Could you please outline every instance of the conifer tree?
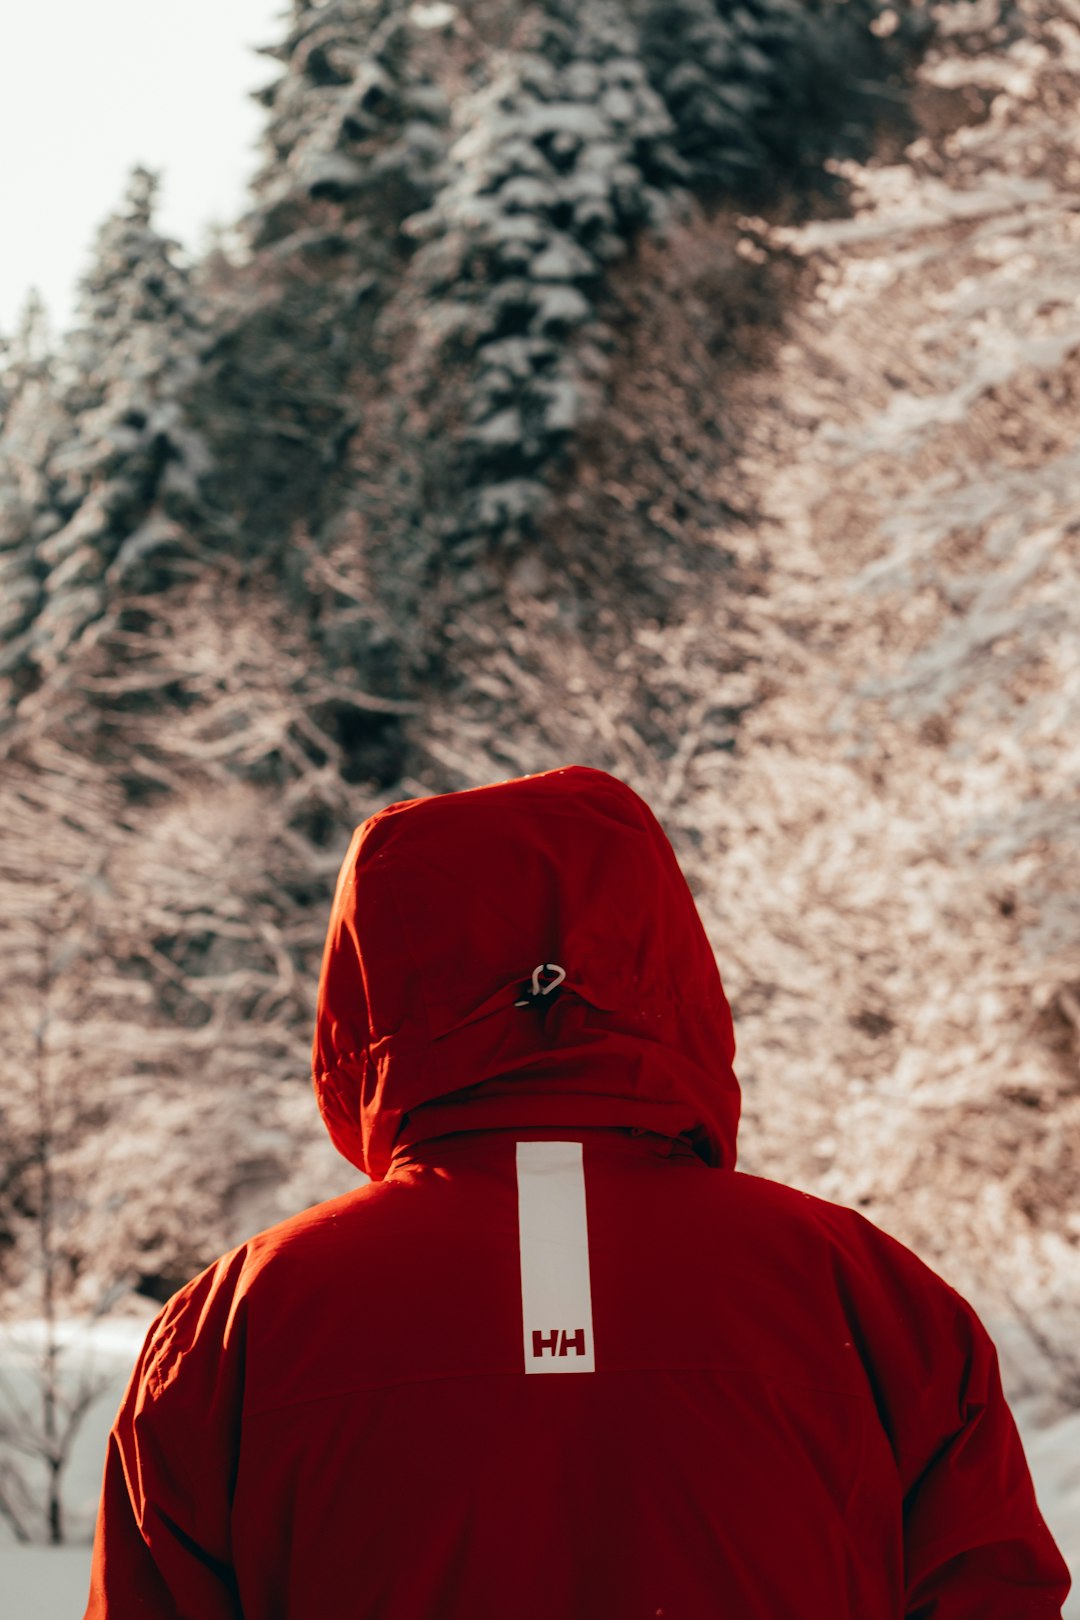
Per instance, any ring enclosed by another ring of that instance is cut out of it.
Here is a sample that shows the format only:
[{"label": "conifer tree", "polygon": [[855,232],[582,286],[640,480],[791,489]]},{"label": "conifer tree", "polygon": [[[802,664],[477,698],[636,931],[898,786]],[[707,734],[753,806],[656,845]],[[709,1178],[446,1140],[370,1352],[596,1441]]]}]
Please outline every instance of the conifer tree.
[{"label": "conifer tree", "polygon": [[[53,1012],[44,1070],[60,1104],[51,1114],[49,1174],[56,1193],[56,1290],[87,1308],[123,1280],[162,1298],[230,1240],[236,1199],[266,1196],[271,1219],[294,1174],[304,1175],[304,1137],[275,1124],[306,1072],[310,991],[321,940],[313,904],[325,903],[332,878],[320,849],[355,813],[354,739],[358,694],[333,687],[305,660],[304,634],[248,576],[248,559],[206,546],[229,520],[205,500],[206,455],[191,405],[205,329],[201,289],[153,227],[154,177],[137,171],[125,207],[106,223],[82,290],[80,326],[57,360],[8,374],[21,391],[4,424],[3,471],[21,489],[17,553],[39,587],[27,624],[7,645],[12,670],[0,782],[0,820],[7,830],[0,880],[6,924],[0,1001],[8,1162],[0,1191],[0,1228],[12,1243],[2,1281],[26,1289],[36,1213],[34,1030],[44,992],[34,974],[42,943],[55,931],[67,942],[46,973]],[[146,1177],[166,1128],[184,1200],[176,1200],[168,1176]],[[369,729],[385,733],[395,716],[375,703]]]},{"label": "conifer tree", "polygon": [[50,487],[48,468],[51,457],[70,432],[70,420],[59,395],[52,341],[44,304],[36,292],[30,293],[6,352],[0,378],[0,642],[0,732],[4,728],[22,681],[33,622],[42,604],[44,567],[37,554],[39,540],[50,531]]},{"label": "conifer tree", "polygon": [[44,570],[42,605],[36,619],[28,652],[42,679],[68,664],[91,625],[99,627],[125,593],[160,591],[195,548],[193,532],[200,510],[200,481],[207,469],[207,452],[188,420],[187,399],[197,365],[204,323],[187,268],[178,262],[176,245],[162,237],[152,224],[157,178],[141,167],[134,171],[123,207],[103,224],[90,267],[81,281],[77,325],[60,360],[62,399],[72,430],[48,459],[49,492],[36,559]]},{"label": "conifer tree", "polygon": [[[374,54],[376,39],[408,40],[412,60],[426,59],[434,35],[442,48],[431,57],[434,86],[454,85],[449,141],[430,169],[431,200],[407,213],[409,188],[389,193],[400,208],[396,226],[377,215],[385,240],[410,239],[418,250],[402,263],[400,286],[388,288],[375,272],[371,349],[379,382],[358,376],[355,391],[366,407],[354,441],[353,484],[346,498],[358,531],[370,536],[369,571],[392,620],[407,631],[410,660],[421,672],[439,661],[445,629],[462,601],[497,613],[507,577],[530,578],[528,560],[557,550],[546,534],[552,489],[570,475],[580,433],[602,418],[619,307],[611,269],[632,254],[642,235],[691,218],[695,208],[757,200],[772,188],[838,190],[830,159],[870,150],[880,120],[895,116],[901,82],[926,34],[921,7],[904,6],[898,27],[876,27],[885,0],[821,1],[803,12],[785,0],[759,0],[734,10],[701,0],[676,7],[605,0],[549,0],[514,17],[499,50],[487,49],[469,12],[458,8],[379,8],[379,26],[368,36],[355,9],[343,5],[306,11],[297,26],[319,61],[319,18],[333,15],[335,83],[321,85],[319,135],[300,143],[288,119],[289,97],[275,97],[273,127],[287,172],[274,195],[279,214],[299,175],[328,163],[311,185],[343,206],[366,197],[369,175],[341,138],[358,121],[332,112],[351,95],[370,119],[396,106],[391,82]],[[588,603],[597,586],[594,557],[557,556],[563,585]]]}]

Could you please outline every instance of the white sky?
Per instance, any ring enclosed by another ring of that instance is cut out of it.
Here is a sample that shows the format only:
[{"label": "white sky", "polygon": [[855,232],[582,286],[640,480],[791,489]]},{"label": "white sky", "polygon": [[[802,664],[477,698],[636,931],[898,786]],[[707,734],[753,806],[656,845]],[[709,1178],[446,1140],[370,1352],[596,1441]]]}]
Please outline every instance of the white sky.
[{"label": "white sky", "polygon": [[209,221],[229,222],[243,207],[266,111],[245,93],[276,78],[278,63],[253,53],[254,46],[279,42],[286,30],[287,0],[68,0],[4,5],[0,28],[0,330],[10,334],[31,284],[39,287],[58,331],[71,323],[76,279],[86,267],[97,226],[121,201],[130,169],[138,162],[163,173],[157,227],[197,253]]}]

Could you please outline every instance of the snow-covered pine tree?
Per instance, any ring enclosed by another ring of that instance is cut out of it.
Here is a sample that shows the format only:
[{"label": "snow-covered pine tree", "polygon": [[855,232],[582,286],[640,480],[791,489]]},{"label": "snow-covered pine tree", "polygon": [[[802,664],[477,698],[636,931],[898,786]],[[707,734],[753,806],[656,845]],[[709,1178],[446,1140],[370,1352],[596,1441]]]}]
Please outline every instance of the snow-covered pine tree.
[{"label": "snow-covered pine tree", "polygon": [[66,436],[46,455],[34,529],[34,561],[41,574],[41,600],[20,652],[34,674],[25,684],[70,684],[73,662],[91,627],[96,641],[114,626],[123,596],[157,592],[187,566],[197,547],[193,532],[201,511],[199,484],[208,467],[206,450],[190,422],[187,404],[203,338],[204,317],[175,244],[162,237],[152,224],[157,178],[142,168],[134,171],[123,207],[102,226],[90,267],[81,281],[78,324],[56,362],[60,402],[70,424]]},{"label": "snow-covered pine tree", "polygon": [[[903,83],[927,28],[925,7],[912,3],[758,0],[737,9],[691,0],[676,8],[595,0],[502,8],[295,0],[283,39],[263,50],[282,70],[257,96],[268,112],[263,163],[241,231],[245,244],[218,276],[216,332],[198,408],[215,453],[214,498],[235,513],[240,536],[278,569],[329,659],[357,668],[367,689],[399,690],[405,676],[396,646],[404,639],[414,680],[445,660],[444,630],[457,602],[497,604],[508,569],[536,582],[546,558],[587,605],[597,591],[593,555],[556,558],[542,532],[550,487],[571,474],[576,440],[602,416],[614,328],[625,319],[610,279],[644,228],[657,230],[695,205],[843,189],[830,160],[869,147],[882,120],[902,117]],[[292,542],[298,524],[311,542],[305,555]],[[314,570],[323,582],[313,596],[305,581]]]},{"label": "snow-covered pine tree", "polygon": [[733,7],[713,0],[632,0],[628,9],[640,28],[641,51],[651,85],[662,98],[673,123],[672,142],[683,163],[687,183],[704,202],[737,199],[748,206],[773,210],[780,198],[798,215],[830,198],[843,205],[846,183],[835,167],[836,159],[866,156],[878,134],[890,126],[910,138],[914,132],[906,86],[915,56],[926,46],[933,29],[929,6],[917,3],[888,5],[878,0],[748,0]]},{"label": "snow-covered pine tree", "polygon": [[[346,449],[364,429],[363,391],[354,385],[361,370],[379,387],[380,355],[372,330],[379,310],[396,289],[414,244],[400,229],[402,220],[430,199],[446,142],[449,102],[418,46],[424,39],[401,4],[330,0],[319,6],[296,3],[285,39],[263,51],[281,65],[279,77],[256,95],[268,111],[263,165],[253,181],[253,205],[238,227],[246,245],[219,278],[214,343],[208,357],[199,407],[225,484],[219,498],[236,516],[241,538],[279,569],[295,602],[311,606],[293,536],[298,523],[327,550],[351,476]],[[377,630],[378,658],[365,657],[370,622],[346,639],[348,660],[359,663],[364,683],[386,682],[393,651]]]},{"label": "snow-covered pine tree", "polygon": [[49,532],[51,513],[48,468],[52,455],[71,432],[70,420],[60,398],[52,343],[45,307],[37,292],[29,294],[12,340],[6,345],[0,377],[0,643],[0,731],[5,726],[28,673],[27,656],[34,621],[43,600],[44,566],[38,556],[38,542]]},{"label": "snow-covered pine tree", "polygon": [[[377,215],[384,240],[412,239],[419,251],[400,263],[400,284],[372,283],[370,343],[353,387],[361,423],[352,442],[347,500],[376,590],[409,643],[409,661],[421,673],[437,663],[462,601],[497,613],[508,575],[538,583],[550,572],[590,607],[601,575],[594,555],[571,556],[546,533],[552,486],[570,477],[581,430],[602,419],[614,330],[626,319],[611,276],[646,231],[660,232],[699,206],[761,199],[763,192],[843,189],[829,163],[840,154],[869,151],[881,121],[897,117],[904,79],[926,30],[922,6],[902,6],[897,27],[878,0],[797,8],[785,0],[760,0],[734,12],[706,1],[677,8],[596,0],[548,0],[500,18],[498,49],[489,48],[492,16],[469,7],[383,5],[378,28],[336,37],[338,83],[318,89],[326,119],[319,141],[297,142],[281,101],[273,126],[289,174],[325,160],[324,193],[343,209],[366,193],[346,140],[352,121],[335,126],[329,108],[351,95],[385,110],[395,105],[372,54],[377,36],[405,39],[451,107],[448,144],[429,169],[430,202],[396,218]],[[338,7],[307,9],[297,26],[314,42],[325,10],[338,30],[356,14]],[[846,87],[825,105],[820,86],[827,62],[826,83]],[[702,53],[708,60],[707,94],[700,89]],[[382,196],[408,201],[408,187]]]},{"label": "snow-covered pine tree", "polygon": [[[33,1179],[35,1161],[15,1152],[17,1115],[32,1128],[34,1099],[25,1095],[41,1001],[32,967],[52,929],[79,945],[76,958],[48,963],[54,1005],[47,1072],[64,1104],[50,1164],[63,1209],[62,1284],[89,1305],[120,1277],[166,1292],[229,1238],[235,1199],[288,1186],[294,1134],[272,1123],[306,1070],[310,986],[322,940],[313,902],[325,902],[332,879],[319,848],[355,815],[356,738],[358,714],[379,741],[383,769],[393,775],[392,707],[326,681],[298,623],[282,610],[273,583],[250,579],[251,560],[220,545],[229,514],[210,509],[202,487],[208,461],[190,407],[204,331],[202,298],[171,246],[153,230],[153,176],[137,171],[126,206],[104,226],[83,290],[81,326],[57,359],[23,382],[5,423],[0,465],[21,499],[8,507],[18,561],[38,585],[32,614],[6,646],[11,661],[0,789],[5,967],[0,999],[11,1164]],[[165,1122],[191,1196],[178,1204],[164,1179],[146,1176]],[[10,1185],[16,1242],[3,1280],[18,1283],[29,1240],[18,1209],[34,1211],[20,1171]],[[89,882],[93,915],[71,915]],[[207,1154],[204,1132],[221,1146]]]}]

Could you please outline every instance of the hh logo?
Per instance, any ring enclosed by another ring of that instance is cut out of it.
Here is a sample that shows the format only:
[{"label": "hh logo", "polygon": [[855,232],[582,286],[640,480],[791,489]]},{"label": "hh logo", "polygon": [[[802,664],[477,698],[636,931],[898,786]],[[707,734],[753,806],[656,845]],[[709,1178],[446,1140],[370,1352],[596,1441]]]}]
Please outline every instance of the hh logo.
[{"label": "hh logo", "polygon": [[547,1336],[538,1330],[532,1330],[532,1355],[538,1358],[549,1352],[553,1356],[566,1357],[571,1349],[578,1355],[583,1357],[586,1353],[584,1328],[577,1328],[572,1335],[565,1330],[552,1330]]}]

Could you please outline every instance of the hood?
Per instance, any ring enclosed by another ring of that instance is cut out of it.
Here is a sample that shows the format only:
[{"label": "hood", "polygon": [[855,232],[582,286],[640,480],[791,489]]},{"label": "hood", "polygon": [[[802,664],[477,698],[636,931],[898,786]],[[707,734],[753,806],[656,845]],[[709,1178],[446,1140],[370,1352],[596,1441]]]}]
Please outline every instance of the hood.
[{"label": "hood", "polygon": [[508,1127],[621,1125],[687,1139],[710,1165],[734,1166],[739,1105],[731,1015],[711,947],[670,843],[647,805],[624,783],[601,770],[571,766],[488,786],[392,804],[357,828],[338,879],[322,965],[313,1054],[314,1084],[323,1119],[338,1150],[375,1180],[385,1176],[395,1147],[454,1131]]}]

